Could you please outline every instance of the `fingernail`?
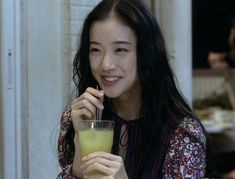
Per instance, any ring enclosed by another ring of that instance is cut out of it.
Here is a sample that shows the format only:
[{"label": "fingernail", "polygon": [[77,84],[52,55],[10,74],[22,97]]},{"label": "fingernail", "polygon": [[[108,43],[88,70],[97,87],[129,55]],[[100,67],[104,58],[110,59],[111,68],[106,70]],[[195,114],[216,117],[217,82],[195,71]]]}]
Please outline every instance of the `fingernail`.
[{"label": "fingernail", "polygon": [[99,103],[98,105],[99,109],[103,110],[104,107],[103,104]]},{"label": "fingernail", "polygon": [[102,89],[100,92],[100,95],[104,95],[104,91]]}]

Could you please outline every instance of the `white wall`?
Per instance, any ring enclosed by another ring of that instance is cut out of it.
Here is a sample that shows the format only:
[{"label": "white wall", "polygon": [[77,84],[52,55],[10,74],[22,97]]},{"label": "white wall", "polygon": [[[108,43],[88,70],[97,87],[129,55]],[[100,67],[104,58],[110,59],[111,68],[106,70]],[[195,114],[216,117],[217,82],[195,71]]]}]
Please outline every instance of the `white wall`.
[{"label": "white wall", "polygon": [[25,10],[26,15],[25,18],[25,34],[24,38],[26,42],[26,54],[27,74],[27,113],[28,147],[27,156],[28,154],[28,178],[33,179],[48,179],[55,178],[58,172],[58,168],[56,150],[56,140],[58,129],[59,118],[65,104],[67,91],[70,90],[65,80],[68,75],[67,70],[67,60],[63,54],[64,43],[63,38],[63,1],[31,0],[26,3]]},{"label": "white wall", "polygon": [[192,101],[192,36],[191,9],[192,11],[191,4],[191,0],[162,0],[159,2],[160,6],[160,23],[166,40],[167,46],[169,51],[170,63],[174,71],[178,81],[180,89],[190,104]]},{"label": "white wall", "polygon": [[[14,178],[21,179],[22,167],[22,158],[21,151],[22,153],[21,142],[22,138],[21,137],[21,106],[20,102],[21,94],[20,96],[21,88],[20,80],[21,67],[19,58],[20,54],[20,45],[19,32],[20,34],[19,24],[20,20],[19,11],[20,8],[19,1],[11,0],[6,1],[1,1],[0,9],[1,25],[1,39],[0,43],[1,47],[1,59],[0,64],[1,71],[0,80],[1,84],[0,89],[1,94],[0,101],[1,133],[1,158],[2,166],[1,177],[5,179],[10,179]],[[16,176],[18,172],[19,176]]]},{"label": "white wall", "polygon": [[[3,145],[2,139],[3,135],[2,126],[2,120],[3,120],[1,115],[0,116],[0,158],[2,159],[3,155],[2,157],[2,143]],[[2,23],[0,23],[0,49],[2,49]],[[2,94],[0,91],[0,114],[3,114],[2,113],[3,110],[2,109],[3,104],[2,103]],[[1,159],[0,163],[0,178],[3,178],[2,173],[2,162],[4,162]],[[2,61],[2,50],[0,50],[0,60],[1,62]],[[0,90],[2,90],[2,81],[0,77]],[[0,11],[2,11],[2,3],[0,3]],[[0,22],[2,22],[2,15],[0,15]],[[0,68],[0,74],[2,74],[2,68]],[[2,63],[0,62],[0,64]]]}]

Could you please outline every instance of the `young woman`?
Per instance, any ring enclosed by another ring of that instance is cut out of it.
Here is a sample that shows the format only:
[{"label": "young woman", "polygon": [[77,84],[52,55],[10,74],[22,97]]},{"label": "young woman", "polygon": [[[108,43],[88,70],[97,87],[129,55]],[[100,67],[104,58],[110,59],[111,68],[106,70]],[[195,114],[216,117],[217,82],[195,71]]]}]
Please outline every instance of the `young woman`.
[{"label": "young woman", "polygon": [[[58,158],[63,171],[58,175],[58,179],[64,179],[77,178],[93,170],[99,170],[110,178],[117,179],[137,179],[144,178],[148,179],[163,178],[204,178],[205,169],[206,139],[202,126],[180,93],[175,83],[172,71],[169,65],[164,40],[156,20],[147,7],[139,0],[102,0],[90,13],[85,20],[81,36],[81,43],[74,60],[74,74],[73,78],[78,92],[77,96],[63,114],[61,120],[61,129],[58,144]],[[102,119],[107,119],[115,121],[114,137],[112,153],[98,152],[93,153],[80,160],[80,155],[78,137],[76,132],[78,120],[95,119],[96,107],[102,112]],[[101,90],[95,89],[98,84]]]}]

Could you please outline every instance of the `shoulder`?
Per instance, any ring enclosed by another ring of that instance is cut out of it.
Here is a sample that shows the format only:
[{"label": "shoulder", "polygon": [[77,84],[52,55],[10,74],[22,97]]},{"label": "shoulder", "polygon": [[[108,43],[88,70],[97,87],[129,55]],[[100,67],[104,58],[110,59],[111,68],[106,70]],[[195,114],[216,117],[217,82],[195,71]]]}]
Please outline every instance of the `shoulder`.
[{"label": "shoulder", "polygon": [[205,152],[206,150],[206,136],[202,126],[198,120],[191,118],[184,118],[173,133],[170,139],[168,151],[177,151],[179,155],[183,150],[188,150],[194,148],[196,152],[197,151],[201,150]]},{"label": "shoulder", "polygon": [[172,135],[170,141],[168,149],[165,158],[163,166],[163,174],[165,178],[177,177],[190,178],[202,178],[204,175],[206,163],[206,137],[203,128],[200,123],[196,119],[184,118],[178,126]]},{"label": "shoulder", "polygon": [[202,147],[206,147],[206,137],[205,133],[201,124],[198,120],[192,118],[188,118],[186,116],[178,126],[172,136],[171,141],[173,141],[178,138],[183,138],[187,141],[190,137],[190,140],[197,140],[194,142],[197,142],[202,143],[200,144],[204,146]]}]

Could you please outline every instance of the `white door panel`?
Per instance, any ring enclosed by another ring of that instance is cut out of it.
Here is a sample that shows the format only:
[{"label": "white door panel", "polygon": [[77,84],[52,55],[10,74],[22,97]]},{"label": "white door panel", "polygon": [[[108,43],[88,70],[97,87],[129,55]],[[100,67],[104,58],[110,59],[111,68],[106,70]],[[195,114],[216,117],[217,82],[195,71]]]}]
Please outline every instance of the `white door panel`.
[{"label": "white door panel", "polygon": [[21,124],[22,120],[21,118],[22,114],[21,105],[21,65],[20,26],[20,2],[17,0],[2,0],[0,5],[1,29],[1,36],[0,40],[1,50],[0,54],[1,56],[1,71],[0,80],[1,84],[0,88],[1,94],[0,102],[1,130],[1,170],[1,178],[6,179],[22,179],[22,139]]}]

